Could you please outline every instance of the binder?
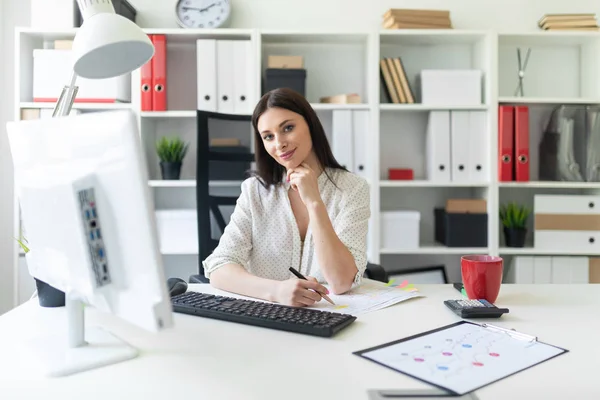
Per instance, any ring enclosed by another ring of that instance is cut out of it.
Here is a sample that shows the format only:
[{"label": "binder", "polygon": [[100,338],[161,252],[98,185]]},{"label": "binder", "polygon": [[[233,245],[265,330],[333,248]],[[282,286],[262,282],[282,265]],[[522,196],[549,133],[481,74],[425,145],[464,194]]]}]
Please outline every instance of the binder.
[{"label": "binder", "polygon": [[515,106],[515,181],[529,181],[530,177],[529,158],[530,154],[529,149],[529,111],[528,106]]},{"label": "binder", "polygon": [[489,153],[487,147],[488,136],[487,125],[487,112],[483,111],[469,111],[469,157],[467,166],[468,170],[468,179],[473,182],[486,182],[489,180],[488,173],[488,164],[487,157]]},{"label": "binder", "polygon": [[196,43],[197,73],[197,104],[198,110],[212,111],[217,112],[217,63],[216,58],[217,54],[216,39],[199,39]]},{"label": "binder", "polygon": [[235,42],[231,40],[217,40],[217,93],[218,97],[217,102],[217,108],[219,113],[234,113],[235,109],[233,97],[234,95],[234,58]]},{"label": "binder", "polygon": [[250,40],[238,40],[233,42],[233,49],[234,53],[233,57],[234,111],[237,114],[252,114],[253,98],[251,94],[251,83],[254,82],[253,75],[252,49]]},{"label": "binder", "polygon": [[427,179],[436,182],[451,182],[451,156],[450,152],[451,146],[450,115],[450,111],[431,111],[429,114],[426,135],[426,163]]},{"label": "binder", "polygon": [[334,110],[332,113],[332,151],[336,159],[341,165],[349,170],[352,170],[354,164],[353,133],[353,125],[352,110]]},{"label": "binder", "polygon": [[553,266],[552,261],[552,257],[546,256],[534,256],[533,259],[533,283],[540,284],[547,284],[552,283],[552,272]]},{"label": "binder", "polygon": [[368,174],[367,165],[367,136],[369,131],[369,111],[363,110],[352,111],[353,121],[352,119],[353,151],[353,160],[352,171],[356,174],[366,179]]},{"label": "binder", "polygon": [[469,143],[470,132],[469,123],[469,111],[450,111],[451,131],[451,178],[453,182],[468,182],[469,180]]},{"label": "binder", "polygon": [[552,359],[570,351],[563,348],[540,341],[537,336],[485,323],[479,324],[468,321],[461,321],[397,340],[354,352],[353,354],[382,366],[442,389],[454,396],[462,396]]},{"label": "binder", "polygon": [[514,106],[500,105],[498,113],[498,165],[499,181],[506,182],[513,181],[514,177],[513,173],[514,167]]},{"label": "binder", "polygon": [[[153,101],[152,103],[153,91],[152,89],[153,85],[152,81],[153,77],[152,58],[142,66],[140,70],[141,79],[140,84],[141,107],[141,111],[153,111]],[[149,39],[153,42],[153,35],[148,35]]]},{"label": "binder", "polygon": [[166,96],[167,92],[167,72],[166,35],[162,34],[156,34],[151,37],[155,48],[155,54],[152,59],[152,85],[153,89],[152,93],[153,111],[166,111],[167,107],[167,100]]}]

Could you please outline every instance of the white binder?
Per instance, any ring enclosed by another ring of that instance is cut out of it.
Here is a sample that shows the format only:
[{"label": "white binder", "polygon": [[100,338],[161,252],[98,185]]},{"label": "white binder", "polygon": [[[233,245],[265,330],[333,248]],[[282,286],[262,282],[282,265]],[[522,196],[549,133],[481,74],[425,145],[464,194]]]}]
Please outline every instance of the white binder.
[{"label": "white binder", "polygon": [[486,111],[470,111],[469,114],[469,157],[468,162],[469,180],[473,182],[487,182],[489,179],[488,166],[489,152],[486,145],[488,140]]},{"label": "white binder", "polygon": [[534,283],[539,284],[547,284],[552,283],[552,257],[546,256],[534,256],[533,259],[533,263]]},{"label": "white binder", "polygon": [[332,152],[339,163],[350,171],[352,171],[354,165],[353,132],[353,126],[352,110],[334,110],[332,113]]},{"label": "white binder", "polygon": [[199,110],[213,111],[217,111],[217,73],[216,56],[217,52],[215,39],[201,39],[196,41],[197,61],[197,106]]},{"label": "white binder", "polygon": [[530,256],[518,256],[513,258],[512,262],[509,269],[507,278],[508,282],[513,283],[526,284],[530,284],[534,283],[534,257]]},{"label": "white binder", "polygon": [[558,257],[552,257],[552,283],[557,284],[567,284],[571,283],[571,264],[573,261],[573,257],[560,256]]},{"label": "white binder", "polygon": [[235,41],[229,40],[217,40],[217,93],[218,97],[217,102],[217,111],[223,113],[234,113],[234,61]]},{"label": "white binder", "polygon": [[234,79],[234,112],[237,114],[251,114],[252,112],[254,99],[251,90],[251,82],[253,82],[253,62],[251,42],[248,40],[236,40],[234,44],[233,81]]},{"label": "white binder", "polygon": [[353,160],[352,171],[367,180],[368,171],[367,164],[367,140],[369,132],[369,112],[366,110],[358,110],[356,111],[352,111],[353,119],[352,123],[353,147],[354,148],[353,155]]},{"label": "white binder", "polygon": [[440,182],[451,182],[451,156],[450,151],[451,145],[450,122],[450,111],[431,111],[429,114],[426,136],[426,163],[427,179],[431,181]]},{"label": "white binder", "polygon": [[470,148],[469,144],[470,130],[470,118],[469,111],[451,111],[451,159],[452,171],[451,173],[452,181],[457,182],[470,182],[469,165],[469,154]]}]

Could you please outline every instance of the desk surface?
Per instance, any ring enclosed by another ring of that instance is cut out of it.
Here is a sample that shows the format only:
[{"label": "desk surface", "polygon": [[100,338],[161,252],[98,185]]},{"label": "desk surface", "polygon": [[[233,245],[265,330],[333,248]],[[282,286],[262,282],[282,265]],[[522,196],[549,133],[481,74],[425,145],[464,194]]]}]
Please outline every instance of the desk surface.
[{"label": "desk surface", "polygon": [[[87,323],[102,325],[141,350],[140,356],[133,360],[64,378],[45,379],[34,375],[15,344],[41,330],[64,325],[64,309],[42,309],[34,299],[0,317],[0,392],[3,398],[78,398],[95,399],[122,398],[165,399],[187,398],[220,399],[367,399],[367,388],[425,388],[423,383],[358,357],[352,352],[459,321],[441,302],[446,299],[460,297],[452,285],[423,285],[418,288],[426,297],[413,299],[379,311],[359,316],[356,322],[333,338],[326,339],[179,314],[175,315],[175,328],[155,335],[91,310],[86,310]],[[479,399],[600,399],[600,285],[585,285],[503,285],[497,304],[510,308],[510,314],[487,322],[538,336],[539,340],[568,349],[568,353],[478,390]],[[191,290],[217,292],[209,285],[190,285]]]}]

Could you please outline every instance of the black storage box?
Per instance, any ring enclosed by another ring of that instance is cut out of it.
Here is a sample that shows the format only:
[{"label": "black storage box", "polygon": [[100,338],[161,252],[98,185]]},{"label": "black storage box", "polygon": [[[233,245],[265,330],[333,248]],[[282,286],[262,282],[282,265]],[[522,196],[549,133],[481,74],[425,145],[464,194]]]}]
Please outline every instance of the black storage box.
[{"label": "black storage box", "polygon": [[[248,177],[247,174],[251,166],[251,163],[246,161],[225,161],[209,160],[209,180],[243,180]],[[210,152],[241,153],[251,153],[247,146],[210,146]]]},{"label": "black storage box", "polygon": [[[126,18],[136,23],[136,18],[137,12],[135,8],[126,0],[111,0],[116,14],[121,15]],[[83,19],[80,11],[76,1],[74,1],[74,11],[75,9],[74,18],[74,27],[80,28],[83,23]]]},{"label": "black storage box", "polygon": [[488,247],[488,213],[447,213],[445,208],[434,208],[435,226],[435,241],[443,244],[448,247]]},{"label": "black storage box", "polygon": [[299,93],[303,96],[306,96],[305,91],[306,73],[306,69],[295,69],[273,68],[268,68],[266,70],[263,88],[263,94],[271,90],[279,88],[289,88]]}]

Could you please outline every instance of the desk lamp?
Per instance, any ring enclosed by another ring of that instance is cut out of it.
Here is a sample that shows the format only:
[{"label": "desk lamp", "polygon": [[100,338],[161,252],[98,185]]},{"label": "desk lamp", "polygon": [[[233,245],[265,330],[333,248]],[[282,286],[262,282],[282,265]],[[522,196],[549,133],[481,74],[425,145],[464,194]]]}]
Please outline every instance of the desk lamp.
[{"label": "desk lamp", "polygon": [[90,79],[103,79],[115,77],[132,71],[140,67],[150,60],[154,53],[153,44],[143,30],[132,21],[116,13],[111,0],[76,0],[83,18],[83,23],[76,33],[73,44],[73,71],[69,85],[64,87],[61,93],[53,112],[53,117],[67,116],[70,112],[79,87],[75,85],[77,76]]}]

